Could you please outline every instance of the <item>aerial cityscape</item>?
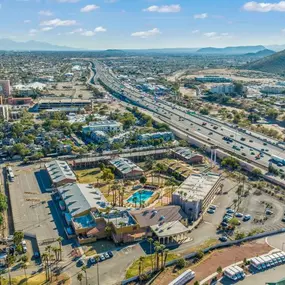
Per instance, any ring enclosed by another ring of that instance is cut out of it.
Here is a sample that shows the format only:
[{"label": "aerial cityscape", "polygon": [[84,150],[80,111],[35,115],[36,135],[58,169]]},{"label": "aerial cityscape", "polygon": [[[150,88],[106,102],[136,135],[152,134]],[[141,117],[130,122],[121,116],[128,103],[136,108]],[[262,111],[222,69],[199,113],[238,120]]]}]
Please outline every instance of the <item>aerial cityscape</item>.
[{"label": "aerial cityscape", "polygon": [[170,285],[198,284],[285,285],[285,48],[285,1],[273,0],[269,2],[241,0],[176,0],[0,0],[0,256],[0,285],[41,285],[45,284],[104,285],[135,284]]}]

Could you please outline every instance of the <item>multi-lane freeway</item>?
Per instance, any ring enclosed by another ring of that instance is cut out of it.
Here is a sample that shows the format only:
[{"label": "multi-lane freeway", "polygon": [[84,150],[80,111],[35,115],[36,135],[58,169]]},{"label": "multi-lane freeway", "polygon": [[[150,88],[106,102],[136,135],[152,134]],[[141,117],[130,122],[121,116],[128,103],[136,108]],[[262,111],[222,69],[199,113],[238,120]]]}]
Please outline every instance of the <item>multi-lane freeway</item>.
[{"label": "multi-lane freeway", "polygon": [[218,148],[236,155],[262,168],[267,168],[271,160],[271,156],[274,155],[285,158],[284,150],[284,146],[273,140],[262,137],[258,134],[243,130],[233,125],[221,122],[208,116],[203,116],[178,105],[168,102],[162,99],[157,99],[150,95],[139,91],[128,84],[124,84],[116,78],[109,68],[104,66],[95,60],[94,65],[96,69],[96,78],[101,80],[104,85],[108,87],[121,96],[122,99],[127,100],[131,103],[146,109],[151,112],[153,116],[158,118],[188,135],[193,136]]}]

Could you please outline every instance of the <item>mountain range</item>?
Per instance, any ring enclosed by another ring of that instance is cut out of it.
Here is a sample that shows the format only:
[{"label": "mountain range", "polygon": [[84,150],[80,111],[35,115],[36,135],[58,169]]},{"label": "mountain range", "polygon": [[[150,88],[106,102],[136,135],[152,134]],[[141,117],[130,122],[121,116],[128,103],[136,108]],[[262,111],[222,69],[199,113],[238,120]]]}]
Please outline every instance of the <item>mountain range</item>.
[{"label": "mountain range", "polygon": [[197,53],[210,54],[232,55],[238,55],[250,53],[256,53],[258,52],[266,49],[264,46],[260,45],[256,46],[237,46],[233,47],[217,48],[212,47],[202,48],[197,51]]},{"label": "mountain range", "polygon": [[0,39],[0,50],[11,51],[62,51],[79,51],[84,49],[71,48],[73,47],[54,45],[49,43],[37,41],[32,40],[24,42],[20,42],[11,40],[9,39],[4,38]]}]

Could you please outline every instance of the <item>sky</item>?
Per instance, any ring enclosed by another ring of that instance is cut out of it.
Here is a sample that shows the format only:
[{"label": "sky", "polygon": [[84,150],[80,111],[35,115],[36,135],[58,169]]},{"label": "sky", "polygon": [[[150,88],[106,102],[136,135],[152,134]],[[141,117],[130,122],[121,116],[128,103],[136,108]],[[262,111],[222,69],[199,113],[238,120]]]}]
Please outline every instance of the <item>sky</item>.
[{"label": "sky", "polygon": [[102,49],[140,49],[153,48],[204,47],[209,46],[218,47],[242,45],[256,45],[261,44],[266,45],[285,44],[285,1],[279,1],[267,0],[263,1],[229,0],[0,0],[0,38],[8,38],[17,41],[37,40],[59,45],[97,50]]}]

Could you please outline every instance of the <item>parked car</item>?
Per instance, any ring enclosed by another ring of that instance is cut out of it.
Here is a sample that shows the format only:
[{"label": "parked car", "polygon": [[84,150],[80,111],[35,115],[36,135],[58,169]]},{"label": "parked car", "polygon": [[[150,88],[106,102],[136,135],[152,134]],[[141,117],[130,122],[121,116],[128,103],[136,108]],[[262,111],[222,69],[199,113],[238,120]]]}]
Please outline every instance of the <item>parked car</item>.
[{"label": "parked car", "polygon": [[113,257],[113,253],[110,251],[108,251],[108,255],[111,257]]},{"label": "parked car", "polygon": [[107,259],[109,259],[111,257],[107,254],[109,253],[104,253],[104,257]]},{"label": "parked car", "polygon": [[105,254],[101,254],[100,257],[100,261],[104,261],[106,259],[104,255]]},{"label": "parked car", "polygon": [[84,260],[83,259],[79,259],[77,262],[77,266],[81,266],[79,267],[86,265]]},{"label": "parked car", "polygon": [[216,208],[216,205],[211,205],[210,204],[209,209],[216,210],[217,206]]},{"label": "parked car", "polygon": [[234,209],[233,211],[231,208],[227,209],[226,213],[227,212],[229,214],[233,214],[234,213]]},{"label": "parked car", "polygon": [[241,213],[236,213],[235,216],[239,218],[242,218],[243,216],[243,214]]},{"label": "parked car", "polygon": [[208,209],[207,212],[207,213],[212,214],[216,213],[214,212],[216,211],[212,209]]},{"label": "parked car", "polygon": [[96,263],[96,261],[94,257],[90,257],[92,258],[89,258],[88,262],[91,266],[92,265]]},{"label": "parked car", "polygon": [[228,240],[227,236],[222,236],[218,239],[222,242],[226,242]]},{"label": "parked car", "polygon": [[251,215],[247,215],[249,214],[245,215],[244,216],[243,221],[247,221],[251,219]]}]

